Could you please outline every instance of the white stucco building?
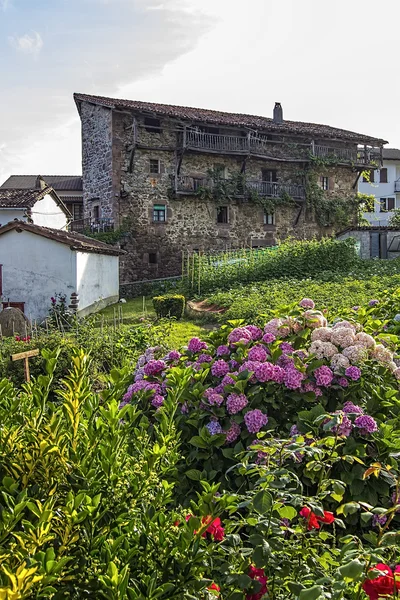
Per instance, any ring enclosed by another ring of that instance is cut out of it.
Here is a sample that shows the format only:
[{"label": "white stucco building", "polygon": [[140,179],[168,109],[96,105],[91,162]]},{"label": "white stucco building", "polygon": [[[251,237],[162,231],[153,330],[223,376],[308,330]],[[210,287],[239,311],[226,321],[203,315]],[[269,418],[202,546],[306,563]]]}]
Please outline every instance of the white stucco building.
[{"label": "white stucco building", "polygon": [[13,221],[0,228],[0,284],[3,306],[9,304],[21,308],[29,319],[42,320],[48,315],[52,296],[65,293],[68,305],[72,292],[79,295],[78,316],[84,316],[119,300],[119,257],[124,251],[88,237],[58,229],[52,229],[21,221]]},{"label": "white stucco building", "polygon": [[4,225],[14,220],[21,220],[45,227],[60,229],[67,229],[72,217],[65,205],[53,188],[47,185],[45,181],[41,179],[41,189],[6,189],[0,188],[0,225]]},{"label": "white stucco building", "polygon": [[361,193],[375,196],[374,208],[373,212],[364,213],[364,217],[374,226],[387,226],[395,208],[400,208],[400,149],[383,148],[383,164],[381,169],[371,171],[370,176],[370,183],[365,179],[360,179],[358,187],[358,191]]}]

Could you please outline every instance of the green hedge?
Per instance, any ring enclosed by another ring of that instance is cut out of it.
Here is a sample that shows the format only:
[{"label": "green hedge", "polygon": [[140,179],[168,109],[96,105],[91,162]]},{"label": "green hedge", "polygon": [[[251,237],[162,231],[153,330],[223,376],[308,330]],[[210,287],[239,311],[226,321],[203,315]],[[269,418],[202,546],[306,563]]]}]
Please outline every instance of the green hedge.
[{"label": "green hedge", "polygon": [[178,319],[182,318],[185,307],[185,298],[183,295],[173,294],[169,294],[161,296],[157,296],[153,298],[153,303],[154,309],[158,318],[170,317],[174,317]]}]

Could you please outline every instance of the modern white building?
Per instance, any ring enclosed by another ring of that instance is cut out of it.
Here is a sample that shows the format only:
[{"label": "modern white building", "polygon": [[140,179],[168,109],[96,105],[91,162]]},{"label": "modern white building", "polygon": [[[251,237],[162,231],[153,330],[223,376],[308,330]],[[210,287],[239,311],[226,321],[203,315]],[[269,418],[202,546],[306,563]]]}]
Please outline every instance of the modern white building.
[{"label": "modern white building", "polygon": [[72,221],[72,216],[64,203],[53,188],[42,179],[40,189],[8,189],[0,188],[0,226],[8,223],[14,220],[20,220],[32,223],[40,226],[58,229],[67,229],[68,225]]},{"label": "modern white building", "polygon": [[361,177],[358,186],[358,191],[361,193],[375,196],[374,210],[370,212],[364,213],[364,217],[368,220],[371,225],[379,227],[387,226],[394,209],[400,208],[400,149],[383,148],[383,161],[382,168],[371,171],[369,180]]},{"label": "modern white building", "polygon": [[75,293],[79,296],[78,315],[84,316],[119,300],[119,257],[124,251],[88,237],[63,230],[43,227],[23,221],[13,221],[0,228],[0,293],[2,297],[3,307],[10,305],[21,309],[29,319],[41,320],[48,316],[52,297],[61,294],[65,295],[69,305],[71,294]]}]

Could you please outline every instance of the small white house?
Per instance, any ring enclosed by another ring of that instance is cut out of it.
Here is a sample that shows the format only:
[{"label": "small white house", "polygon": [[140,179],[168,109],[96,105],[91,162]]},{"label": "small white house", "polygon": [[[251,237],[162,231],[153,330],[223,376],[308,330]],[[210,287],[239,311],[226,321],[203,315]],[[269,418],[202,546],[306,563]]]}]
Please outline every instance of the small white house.
[{"label": "small white house", "polygon": [[394,209],[400,208],[400,150],[391,148],[383,148],[383,161],[382,168],[370,171],[369,177],[364,177],[359,181],[358,190],[361,193],[375,196],[374,207],[372,211],[364,213],[364,216],[372,226],[378,227],[387,226]]},{"label": "small white house", "polygon": [[13,221],[0,228],[0,291],[4,307],[8,305],[20,307],[29,319],[42,320],[48,315],[52,297],[58,294],[66,294],[68,305],[72,293],[79,294],[78,315],[84,316],[119,300],[119,257],[124,251],[88,237],[62,230],[42,227],[22,221]]},{"label": "small white house", "polygon": [[44,180],[40,179],[41,189],[6,189],[0,188],[0,226],[15,220],[23,220],[40,226],[58,229],[67,229],[68,224],[72,220],[72,216],[61,199],[52,187],[48,186]]}]

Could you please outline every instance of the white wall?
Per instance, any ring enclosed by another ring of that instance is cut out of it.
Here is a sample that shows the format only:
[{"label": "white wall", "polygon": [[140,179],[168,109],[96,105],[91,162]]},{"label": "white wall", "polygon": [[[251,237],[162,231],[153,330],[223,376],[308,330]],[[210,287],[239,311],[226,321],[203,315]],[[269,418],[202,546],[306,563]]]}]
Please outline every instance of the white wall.
[{"label": "white wall", "polygon": [[48,311],[51,304],[50,298],[57,293],[66,293],[68,303],[72,292],[76,291],[76,252],[71,250],[69,246],[25,231],[19,232],[12,230],[0,236],[0,264],[3,264],[3,299],[18,302],[25,302],[25,313],[28,318],[42,320],[48,315]]},{"label": "white wall", "polygon": [[7,209],[1,208],[0,211],[0,226],[5,225],[11,221],[15,220],[15,219],[27,221],[23,217],[26,211],[26,209]]},{"label": "white wall", "polygon": [[35,203],[31,211],[34,224],[55,229],[66,229],[67,223],[67,217],[49,193],[43,199]]},{"label": "white wall", "polygon": [[358,191],[361,193],[375,196],[375,201],[374,212],[366,213],[363,215],[371,224],[378,225],[387,225],[390,218],[393,214],[393,211],[384,212],[380,212],[380,198],[395,198],[395,208],[400,208],[400,194],[394,192],[395,181],[400,178],[400,161],[384,160],[383,167],[387,169],[387,183],[379,183],[380,175],[379,170],[374,170],[374,176],[375,182],[371,183],[363,182],[361,177],[358,186]]},{"label": "white wall", "polygon": [[100,254],[77,252],[77,292],[79,296],[79,315],[83,315],[118,301],[119,295],[119,257]]}]

